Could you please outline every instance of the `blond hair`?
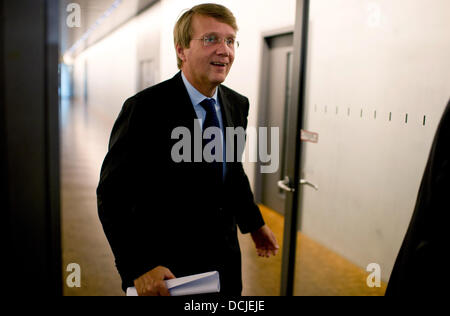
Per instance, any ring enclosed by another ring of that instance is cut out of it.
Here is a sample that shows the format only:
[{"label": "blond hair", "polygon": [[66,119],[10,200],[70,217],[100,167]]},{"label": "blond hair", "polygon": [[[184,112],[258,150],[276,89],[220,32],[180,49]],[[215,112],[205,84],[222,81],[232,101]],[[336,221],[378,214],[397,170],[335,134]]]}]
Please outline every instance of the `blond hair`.
[{"label": "blond hair", "polygon": [[[199,15],[211,17],[216,19],[221,22],[230,25],[237,33],[238,27],[235,18],[233,14],[229,9],[222,5],[216,4],[206,3],[208,4],[201,4],[193,7],[184,13],[178,20],[174,28],[174,39],[175,49],[178,44],[183,48],[190,48],[190,42],[192,39],[192,19],[195,14]],[[182,68],[183,62],[177,55],[177,65],[180,70]]]}]

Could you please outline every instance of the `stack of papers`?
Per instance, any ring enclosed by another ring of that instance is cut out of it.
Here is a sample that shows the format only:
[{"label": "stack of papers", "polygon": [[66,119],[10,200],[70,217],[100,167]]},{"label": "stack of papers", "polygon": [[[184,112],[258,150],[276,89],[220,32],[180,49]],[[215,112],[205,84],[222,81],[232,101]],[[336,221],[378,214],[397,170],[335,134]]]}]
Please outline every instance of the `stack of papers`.
[{"label": "stack of papers", "polygon": [[[219,275],[218,271],[210,272],[199,274],[173,279],[165,281],[171,295],[172,296],[176,296],[191,295],[211,293],[216,293],[220,292],[220,284]],[[137,292],[134,286],[127,289],[127,296],[138,296]]]}]

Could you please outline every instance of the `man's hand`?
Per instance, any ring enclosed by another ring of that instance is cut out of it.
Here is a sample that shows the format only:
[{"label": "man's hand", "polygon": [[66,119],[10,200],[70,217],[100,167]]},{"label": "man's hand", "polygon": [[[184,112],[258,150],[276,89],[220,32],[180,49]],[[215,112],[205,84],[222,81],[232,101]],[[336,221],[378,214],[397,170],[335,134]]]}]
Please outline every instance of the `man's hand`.
[{"label": "man's hand", "polygon": [[254,242],[257,252],[260,257],[270,257],[270,254],[274,256],[278,253],[279,247],[275,236],[268,226],[266,225],[251,233],[251,235]]},{"label": "man's hand", "polygon": [[164,281],[168,279],[174,279],[175,277],[170,270],[161,266],[159,266],[134,280],[134,284],[138,294],[138,296],[170,296],[170,293]]}]

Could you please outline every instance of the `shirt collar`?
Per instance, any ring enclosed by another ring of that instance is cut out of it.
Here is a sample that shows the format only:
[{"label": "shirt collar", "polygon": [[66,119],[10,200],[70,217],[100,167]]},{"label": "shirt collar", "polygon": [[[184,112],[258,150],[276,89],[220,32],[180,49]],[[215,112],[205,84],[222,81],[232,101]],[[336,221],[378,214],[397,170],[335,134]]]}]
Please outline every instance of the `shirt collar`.
[{"label": "shirt collar", "polygon": [[[208,98],[201,93],[188,81],[183,72],[184,71],[181,71],[181,75],[186,88],[188,92],[190,98],[193,105],[196,106],[206,98]],[[216,106],[218,103],[218,98],[217,100],[218,93],[218,89],[216,86],[216,89],[212,99],[214,99],[216,103]]]}]

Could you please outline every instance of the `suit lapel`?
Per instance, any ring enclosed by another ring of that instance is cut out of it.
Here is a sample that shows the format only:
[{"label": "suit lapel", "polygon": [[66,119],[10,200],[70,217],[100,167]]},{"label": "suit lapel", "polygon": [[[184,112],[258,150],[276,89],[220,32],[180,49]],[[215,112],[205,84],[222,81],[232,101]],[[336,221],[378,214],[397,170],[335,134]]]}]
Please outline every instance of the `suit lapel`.
[{"label": "suit lapel", "polygon": [[188,93],[181,76],[181,70],[173,78],[173,88],[170,95],[173,99],[171,103],[174,107],[172,115],[176,116],[178,120],[179,126],[191,127],[195,119],[197,119],[197,116]]},{"label": "suit lapel", "polygon": [[234,127],[233,118],[232,113],[233,115],[233,110],[231,104],[230,104],[226,94],[222,88],[221,86],[218,87],[219,91],[218,95],[219,97],[220,103],[222,107],[222,118],[224,123],[224,127]]},{"label": "suit lapel", "polygon": [[[235,128],[235,120],[233,117],[233,107],[231,103],[228,98],[227,94],[223,88],[222,90],[222,86],[219,86],[219,98],[222,109],[222,117],[224,124],[225,135],[227,135],[226,130],[227,127]],[[233,173],[234,163],[230,162],[226,162],[226,166],[227,170],[224,183],[227,188],[230,179],[229,175]],[[236,148],[236,141],[234,147],[234,151],[236,154],[237,146]],[[225,145],[227,141],[225,138]]]}]

